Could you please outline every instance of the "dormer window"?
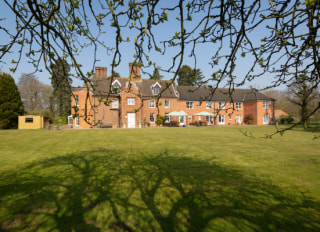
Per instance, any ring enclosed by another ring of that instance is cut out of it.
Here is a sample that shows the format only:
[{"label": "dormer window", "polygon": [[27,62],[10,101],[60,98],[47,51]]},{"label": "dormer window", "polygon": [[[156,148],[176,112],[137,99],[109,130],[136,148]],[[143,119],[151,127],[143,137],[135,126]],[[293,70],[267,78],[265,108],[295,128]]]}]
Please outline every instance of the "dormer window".
[{"label": "dormer window", "polygon": [[151,86],[151,87],[153,94],[154,95],[158,95],[160,92],[161,86],[157,81],[155,84]]},{"label": "dormer window", "polygon": [[119,81],[117,80],[116,80],[112,83],[111,88],[111,93],[116,94],[118,94],[119,93],[121,89],[121,85]]}]

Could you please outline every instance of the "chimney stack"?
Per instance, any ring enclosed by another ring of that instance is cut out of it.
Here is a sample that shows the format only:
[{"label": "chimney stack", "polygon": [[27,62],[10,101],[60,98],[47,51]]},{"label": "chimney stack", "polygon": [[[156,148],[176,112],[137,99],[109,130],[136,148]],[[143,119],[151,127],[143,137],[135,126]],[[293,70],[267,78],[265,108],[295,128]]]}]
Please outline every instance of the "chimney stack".
[{"label": "chimney stack", "polygon": [[95,67],[95,76],[98,77],[107,77],[107,68],[105,67]]},{"label": "chimney stack", "polygon": [[134,81],[140,81],[141,79],[140,71],[140,67],[138,65],[131,62],[129,64],[129,78]]}]

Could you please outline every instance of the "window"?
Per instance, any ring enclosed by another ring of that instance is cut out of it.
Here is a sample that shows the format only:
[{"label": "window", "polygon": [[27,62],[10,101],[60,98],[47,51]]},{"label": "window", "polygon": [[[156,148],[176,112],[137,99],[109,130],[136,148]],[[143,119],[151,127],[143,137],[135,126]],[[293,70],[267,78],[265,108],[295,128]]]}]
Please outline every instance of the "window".
[{"label": "window", "polygon": [[242,108],[242,106],[241,102],[237,102],[236,105],[236,110],[241,110]]},{"label": "window", "polygon": [[206,102],[206,109],[212,109],[212,102]]},{"label": "window", "polygon": [[264,101],[263,104],[263,109],[269,109],[269,102],[268,101]]},{"label": "window", "polygon": [[187,101],[186,104],[187,109],[193,109],[193,102],[189,101]]},{"label": "window", "polygon": [[74,96],[75,102],[75,106],[79,106],[79,96],[75,95],[77,96]]},{"label": "window", "polygon": [[25,118],[25,123],[33,123],[33,118]]},{"label": "window", "polygon": [[150,100],[149,103],[149,108],[154,108],[155,106],[155,101],[154,100]]},{"label": "window", "polygon": [[202,103],[203,102],[199,101],[198,106],[201,107]]},{"label": "window", "polygon": [[209,125],[213,124],[213,116],[206,116],[206,121],[208,122],[208,126]]},{"label": "window", "polygon": [[190,114],[188,117],[189,122],[190,121],[192,121],[192,116]]},{"label": "window", "polygon": [[199,117],[199,121],[201,121],[202,117],[201,116],[197,116]]},{"label": "window", "polygon": [[231,102],[229,102],[229,108],[233,108],[233,103]]},{"label": "window", "polygon": [[159,94],[160,90],[160,88],[158,87],[154,87],[153,90],[153,94],[155,95]]},{"label": "window", "polygon": [[68,125],[73,125],[73,117],[74,116],[70,115],[68,117]]},{"label": "window", "polygon": [[111,92],[111,93],[116,94],[120,92],[121,86],[121,85],[118,80],[115,80],[112,84],[111,89],[112,87]]},{"label": "window", "polygon": [[118,108],[119,104],[118,103],[118,99],[113,99],[112,102],[112,108]]},{"label": "window", "polygon": [[219,109],[225,109],[225,102],[219,102]]},{"label": "window", "polygon": [[153,123],[155,122],[155,114],[154,113],[150,113],[150,122]]},{"label": "window", "polygon": [[170,122],[170,116],[168,116],[168,113],[165,113],[165,121],[166,123]]},{"label": "window", "polygon": [[232,118],[232,114],[229,114],[229,119],[231,122]]},{"label": "window", "polygon": [[263,117],[263,124],[269,124],[269,114],[264,114]]},{"label": "window", "polygon": [[156,95],[160,93],[160,91],[161,85],[157,82],[151,86],[152,91],[154,95]]},{"label": "window", "polygon": [[170,108],[170,101],[169,100],[165,100],[165,108]]},{"label": "window", "polygon": [[127,100],[127,104],[130,105],[135,105],[135,99],[133,98],[128,98]]},{"label": "window", "polygon": [[225,116],[223,115],[219,115],[219,124],[225,124]]}]

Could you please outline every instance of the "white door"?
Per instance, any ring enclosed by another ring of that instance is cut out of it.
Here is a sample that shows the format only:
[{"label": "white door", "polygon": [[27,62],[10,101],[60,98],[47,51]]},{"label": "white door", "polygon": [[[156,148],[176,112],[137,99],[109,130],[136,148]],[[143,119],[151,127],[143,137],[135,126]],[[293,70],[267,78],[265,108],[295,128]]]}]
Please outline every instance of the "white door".
[{"label": "white door", "polygon": [[185,118],[184,120],[185,116],[179,116],[179,121],[180,125],[184,125],[185,123]]},{"label": "white door", "polygon": [[128,128],[135,128],[135,113],[128,113]]},{"label": "white door", "polygon": [[242,122],[242,115],[236,115],[236,124],[241,124]]}]

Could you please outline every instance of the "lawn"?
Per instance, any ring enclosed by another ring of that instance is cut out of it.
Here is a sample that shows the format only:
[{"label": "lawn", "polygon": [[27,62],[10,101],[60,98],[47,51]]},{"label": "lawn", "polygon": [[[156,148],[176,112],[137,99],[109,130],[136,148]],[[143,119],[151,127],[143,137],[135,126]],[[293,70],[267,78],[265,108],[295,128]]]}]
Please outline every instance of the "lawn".
[{"label": "lawn", "polygon": [[239,129],[247,131],[254,136],[259,137],[274,131],[272,126],[220,127],[136,129],[118,129],[49,131],[41,130],[0,130],[0,231],[320,231],[320,139],[313,140],[316,133],[299,130],[285,132],[284,136],[276,135],[272,139],[254,138],[244,136]]}]

